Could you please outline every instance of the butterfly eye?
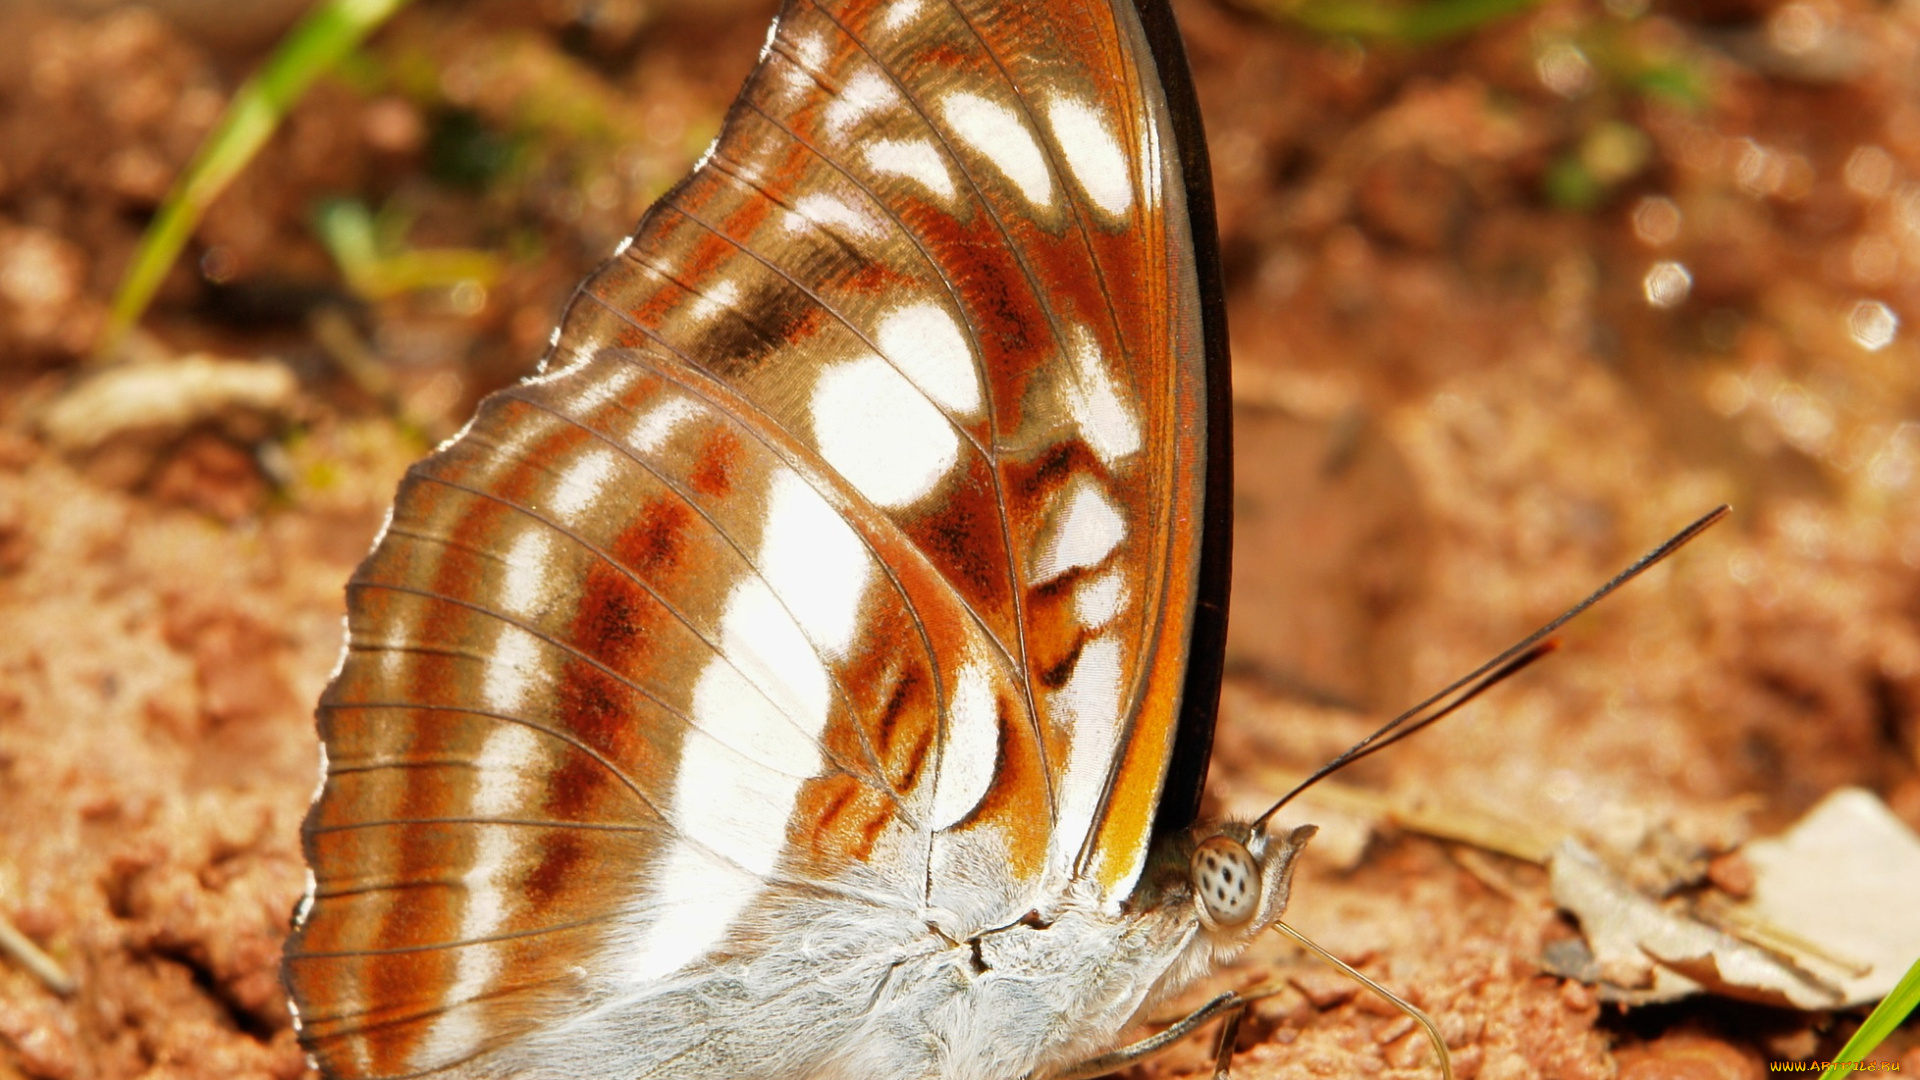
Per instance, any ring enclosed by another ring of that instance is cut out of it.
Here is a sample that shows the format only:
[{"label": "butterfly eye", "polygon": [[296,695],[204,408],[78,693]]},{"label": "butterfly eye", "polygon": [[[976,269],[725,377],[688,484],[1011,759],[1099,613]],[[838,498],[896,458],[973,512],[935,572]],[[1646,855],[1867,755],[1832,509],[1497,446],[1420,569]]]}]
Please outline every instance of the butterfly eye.
[{"label": "butterfly eye", "polygon": [[1192,856],[1190,867],[1192,883],[1212,921],[1222,927],[1237,927],[1252,918],[1259,898],[1259,873],[1253,857],[1241,843],[1227,836],[1216,835],[1201,843]]}]

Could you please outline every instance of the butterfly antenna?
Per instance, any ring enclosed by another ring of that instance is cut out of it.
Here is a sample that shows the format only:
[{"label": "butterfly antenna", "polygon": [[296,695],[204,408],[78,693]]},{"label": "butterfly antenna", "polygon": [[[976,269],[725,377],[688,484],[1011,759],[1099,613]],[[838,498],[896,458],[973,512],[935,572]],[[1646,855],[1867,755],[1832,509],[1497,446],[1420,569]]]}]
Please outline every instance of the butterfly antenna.
[{"label": "butterfly antenna", "polygon": [[1457,697],[1428,715],[1419,716],[1432,702],[1424,703],[1394,719],[1377,731],[1324,765],[1298,784],[1272,806],[1256,821],[1256,825],[1264,825],[1268,818],[1289,801],[1325,777],[1355,762],[1387,748],[1449,716],[1485,692],[1558,648],[1557,640],[1550,639],[1535,644],[1522,653],[1481,677]]},{"label": "butterfly antenna", "polygon": [[1437,1055],[1440,1070],[1443,1080],[1453,1080],[1450,1053],[1436,1024],[1425,1012],[1336,957],[1284,922],[1276,920],[1271,924],[1275,930],[1284,933],[1317,957],[1368,988],[1403,1011],[1422,1027]]},{"label": "butterfly antenna", "polygon": [[1555,631],[1664,559],[1730,514],[1730,507],[1722,503],[1631,564],[1597,590],[1530,635],[1385,724],[1295,786],[1254,821],[1258,829],[1291,800],[1328,775],[1433,724],[1555,649],[1557,643],[1547,640]]}]

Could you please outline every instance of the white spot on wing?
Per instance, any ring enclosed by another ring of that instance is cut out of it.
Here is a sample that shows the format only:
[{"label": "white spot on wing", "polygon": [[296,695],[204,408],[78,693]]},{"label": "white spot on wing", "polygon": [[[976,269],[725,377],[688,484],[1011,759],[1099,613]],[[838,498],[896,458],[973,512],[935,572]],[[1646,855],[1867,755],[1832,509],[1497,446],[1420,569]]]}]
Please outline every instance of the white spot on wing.
[{"label": "white spot on wing", "polygon": [[615,959],[627,984],[641,987],[661,980],[703,956],[720,941],[742,911],[762,889],[764,883],[685,840],[677,837],[664,857],[647,871],[650,893],[638,911],[646,921],[629,954]]},{"label": "white spot on wing", "polygon": [[693,166],[691,172],[698,172],[704,169],[712,159],[717,151],[720,139],[716,136],[699,156]]},{"label": "white spot on wing", "polygon": [[1073,598],[1075,618],[1084,629],[1099,630],[1116,618],[1127,600],[1127,592],[1123,573],[1117,568],[1083,581],[1076,590]]},{"label": "white spot on wing", "polygon": [[720,625],[721,650],[744,675],[765,691],[789,721],[784,727],[797,728],[811,738],[825,727],[829,705],[829,678],[821,658],[788,611],[761,578],[750,576],[738,583],[729,595]]},{"label": "white spot on wing", "polygon": [[[520,724],[500,724],[489,734],[474,762],[476,786],[471,802],[471,814],[475,819],[529,817],[527,806],[541,757],[538,736]],[[473,862],[461,879],[465,896],[457,942],[476,942],[498,935],[506,928],[507,898],[502,882],[509,879],[521,847],[516,827],[475,825],[477,841]],[[466,1057],[479,1048],[485,1033],[475,1009],[455,1007],[437,1019],[412,1059],[415,1068],[426,1070]],[[444,1000],[456,1004],[479,999],[498,976],[499,951],[488,945],[455,946],[455,974]]]},{"label": "white spot on wing", "polygon": [[[370,1056],[370,1048],[374,1045],[371,1039],[350,1040],[351,1053],[355,1066],[356,1075],[377,1075],[373,1069]],[[350,997],[346,1003],[351,1007],[364,1007],[364,1003],[356,997]]]},{"label": "white spot on wing", "polygon": [[517,626],[502,623],[499,627],[490,653],[484,664],[482,680],[482,698],[489,708],[505,714],[517,714],[530,695],[547,690],[550,679],[543,666],[545,648],[538,638]]},{"label": "white spot on wing", "polygon": [[[416,607],[410,603],[394,606],[386,621],[383,640],[378,642],[356,640],[350,619],[343,617],[343,647],[328,682],[336,680],[344,669],[356,644],[378,649],[377,670],[381,679],[390,686],[400,686],[409,672],[413,654],[404,647],[394,647],[393,643],[406,644],[417,639]],[[386,541],[393,524],[394,508],[389,504],[371,550],[378,550]]]},{"label": "white spot on wing", "polygon": [[539,737],[528,727],[515,723],[501,723],[489,734],[473,764],[476,770],[476,788],[472,802],[473,816],[486,818],[524,816],[533,791],[533,785],[544,762]]},{"label": "white spot on wing", "polygon": [[771,21],[756,61],[764,63],[770,55],[781,25],[780,17],[776,15]]},{"label": "white spot on wing", "polygon": [[696,322],[704,322],[732,309],[738,300],[740,288],[738,280],[726,278],[715,283],[704,291],[693,295],[687,304],[687,317]]},{"label": "white spot on wing", "polygon": [[870,355],[825,370],[815,388],[810,412],[815,440],[826,460],[862,494],[881,507],[892,508],[908,505],[927,495],[956,462],[960,440],[948,421],[919,389],[879,356]]},{"label": "white spot on wing", "polygon": [[[474,1005],[449,1007],[434,1020],[425,1039],[409,1058],[414,1069],[424,1073],[468,1057],[480,1048],[484,1032]],[[458,981],[464,973],[470,957],[480,954],[490,966],[494,962],[490,950],[469,948],[458,950],[455,993],[459,991]],[[493,973],[490,969],[486,976],[490,980]]]},{"label": "white spot on wing", "polygon": [[882,20],[882,28],[889,33],[896,32],[921,14],[924,6],[923,0],[902,0],[890,9]]},{"label": "white spot on wing", "polygon": [[1158,123],[1145,124],[1143,136],[1135,162],[1137,173],[1137,189],[1142,193],[1145,213],[1155,213],[1163,202],[1163,186],[1166,182],[1166,163],[1163,158],[1162,134]]},{"label": "white spot on wing", "polygon": [[699,415],[699,409],[693,401],[683,397],[669,397],[650,408],[636,419],[628,436],[629,441],[635,450],[642,454],[655,454],[663,447],[681,425]]},{"label": "white spot on wing", "polygon": [[709,661],[693,685],[693,725],[715,741],[762,768],[796,776],[809,776],[820,768],[820,748],[775,704],[772,691],[723,661]]},{"label": "white spot on wing", "polygon": [[[639,376],[639,370],[629,363],[601,364],[598,369],[590,372],[583,370],[571,397],[570,406],[575,413],[582,414],[592,411],[619,397],[629,390]],[[587,367],[587,361],[583,359],[556,374],[557,378]]]},{"label": "white spot on wing", "polygon": [[554,577],[552,532],[542,525],[530,524],[522,527],[512,540],[503,560],[504,565],[495,602],[498,610],[504,614],[519,616],[532,616],[541,613],[546,607],[548,584]]},{"label": "white spot on wing", "polygon": [[1076,328],[1070,351],[1074,366],[1073,384],[1066,390],[1067,406],[1088,445],[1103,462],[1110,466],[1138,450],[1142,441],[1139,424],[1118,391],[1094,336],[1084,328]]},{"label": "white spot on wing", "polygon": [[943,201],[951,201],[955,194],[955,185],[940,151],[930,142],[920,139],[907,140],[881,139],[865,144],[864,157],[868,167],[880,175],[895,176],[915,182]]},{"label": "white spot on wing", "polygon": [[828,721],[830,686],[824,662],[802,627],[826,648],[845,650],[857,627],[858,602],[871,571],[865,549],[837,514],[795,474],[783,473],[773,483],[757,562],[762,575],[743,579],[729,595],[719,624],[720,655],[708,661],[696,683],[691,712],[695,728],[682,741],[671,814],[679,835],[647,876],[635,913],[641,926],[637,940],[617,959],[628,981],[637,985],[662,979],[704,956],[723,939],[774,869],[785,846],[787,822],[805,778],[818,774],[824,762],[816,740]]},{"label": "white spot on wing", "polygon": [[876,339],[885,357],[939,405],[949,411],[969,417],[976,415],[981,407],[981,386],[971,350],[959,325],[943,306],[932,302],[920,302],[896,308],[882,317],[876,329]]},{"label": "white spot on wing", "polygon": [[1056,96],[1047,103],[1047,120],[1072,178],[1095,206],[1109,217],[1121,218],[1131,209],[1133,196],[1132,179],[1121,146],[1098,112],[1083,101],[1067,96]]},{"label": "white spot on wing", "polygon": [[593,446],[578,453],[558,477],[547,497],[545,510],[563,520],[575,517],[589,510],[617,480],[619,461],[611,450],[603,446]]},{"label": "white spot on wing", "polygon": [[964,666],[956,677],[943,731],[931,826],[939,831],[957,824],[978,805],[991,786],[997,763],[999,734],[998,705],[991,674],[986,664],[976,659]]},{"label": "white spot on wing", "polygon": [[862,120],[875,113],[899,107],[901,100],[893,85],[878,70],[863,67],[844,82],[838,95],[829,101],[824,113],[824,124],[827,132],[834,140],[844,140],[851,129]]},{"label": "white spot on wing", "polygon": [[1070,747],[1060,793],[1061,813],[1059,832],[1063,850],[1071,856],[1090,827],[1116,751],[1120,722],[1122,664],[1119,641],[1103,636],[1084,645],[1065,684],[1050,699],[1056,719],[1068,727]]},{"label": "white spot on wing", "polygon": [[1006,106],[972,93],[954,91],[941,100],[942,115],[955,134],[1017,187],[1028,202],[1037,207],[1050,207],[1054,199],[1052,178],[1046,159],[1032,133],[1013,110]]},{"label": "white spot on wing", "polygon": [[791,53],[800,65],[809,71],[818,72],[827,60],[829,50],[827,42],[818,31],[804,33],[794,39]]},{"label": "white spot on wing", "polygon": [[[305,882],[301,899],[297,905],[293,920],[293,926],[297,929],[304,928],[309,917],[316,899],[317,879],[310,867],[305,871]],[[289,1004],[295,1015],[298,1015],[298,1004],[290,1001]],[[324,743],[322,754],[324,758]],[[324,784],[324,770],[322,774]]]},{"label": "white spot on wing", "polygon": [[758,877],[771,874],[786,843],[786,824],[803,779],[758,767],[716,741],[694,731],[683,740],[674,796],[674,823],[686,838]]},{"label": "white spot on wing", "polygon": [[789,231],[798,233],[814,228],[835,226],[856,237],[867,239],[880,239],[885,237],[888,229],[881,221],[835,196],[815,191],[799,198],[785,217],[785,225]]},{"label": "white spot on wing", "polygon": [[529,386],[543,385],[561,380],[577,374],[585,367],[588,361],[584,353],[576,351],[559,367],[550,366],[555,358],[550,355],[542,360],[538,373],[523,380],[523,384]]},{"label": "white spot on wing", "polygon": [[1126,537],[1126,523],[1120,512],[1095,482],[1083,476],[1056,501],[1048,528],[1042,535],[1039,554],[1031,577],[1034,584],[1044,584],[1071,570],[1096,566],[1105,560]]},{"label": "white spot on wing", "polygon": [[774,477],[765,512],[766,524],[758,561],[762,576],[816,645],[837,657],[846,656],[857,633],[861,601],[874,571],[870,555],[858,536],[833,507],[795,473],[784,470]]}]

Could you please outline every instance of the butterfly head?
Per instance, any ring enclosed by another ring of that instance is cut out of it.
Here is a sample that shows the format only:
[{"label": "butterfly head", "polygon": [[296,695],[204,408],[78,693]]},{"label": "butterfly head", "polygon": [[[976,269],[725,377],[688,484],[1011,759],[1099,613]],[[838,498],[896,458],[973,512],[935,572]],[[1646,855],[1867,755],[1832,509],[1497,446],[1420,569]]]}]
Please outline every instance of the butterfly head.
[{"label": "butterfly head", "polygon": [[1317,830],[1313,825],[1300,826],[1283,836],[1268,834],[1265,829],[1229,822],[1214,827],[1194,845],[1188,860],[1188,880],[1197,916],[1209,934],[1245,941],[1272,924],[1284,913],[1288,900],[1294,859]]},{"label": "butterfly head", "polygon": [[1201,930],[1197,943],[1217,961],[1237,952],[1281,917],[1287,906],[1295,860],[1317,828],[1307,824],[1282,834],[1270,834],[1263,826],[1230,821],[1203,825],[1166,838],[1154,861],[1157,871],[1150,880],[1161,894],[1159,902],[1175,909],[1185,903]]}]

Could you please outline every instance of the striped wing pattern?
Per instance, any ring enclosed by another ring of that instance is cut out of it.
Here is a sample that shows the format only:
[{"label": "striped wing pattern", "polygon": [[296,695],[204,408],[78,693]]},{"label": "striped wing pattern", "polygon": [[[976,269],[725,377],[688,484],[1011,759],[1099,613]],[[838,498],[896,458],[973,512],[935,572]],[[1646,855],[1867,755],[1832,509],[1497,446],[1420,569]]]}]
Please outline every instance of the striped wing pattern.
[{"label": "striped wing pattern", "polygon": [[664,979],[743,947],[756,903],[786,889],[918,912],[955,940],[1057,906],[1071,885],[1118,904],[1138,877],[1174,733],[1194,598],[1206,423],[1198,303],[1180,167],[1138,18],[1125,0],[1065,0],[1015,9],[973,0],[789,0],[714,149],[574,297],[539,376],[489,399],[466,430],[407,475],[382,540],[351,581],[348,651],[319,708],[327,777],[304,830],[316,882],[286,966],[308,1047],[330,1077],[447,1073],[562,1016],[610,966],[628,984]]}]

